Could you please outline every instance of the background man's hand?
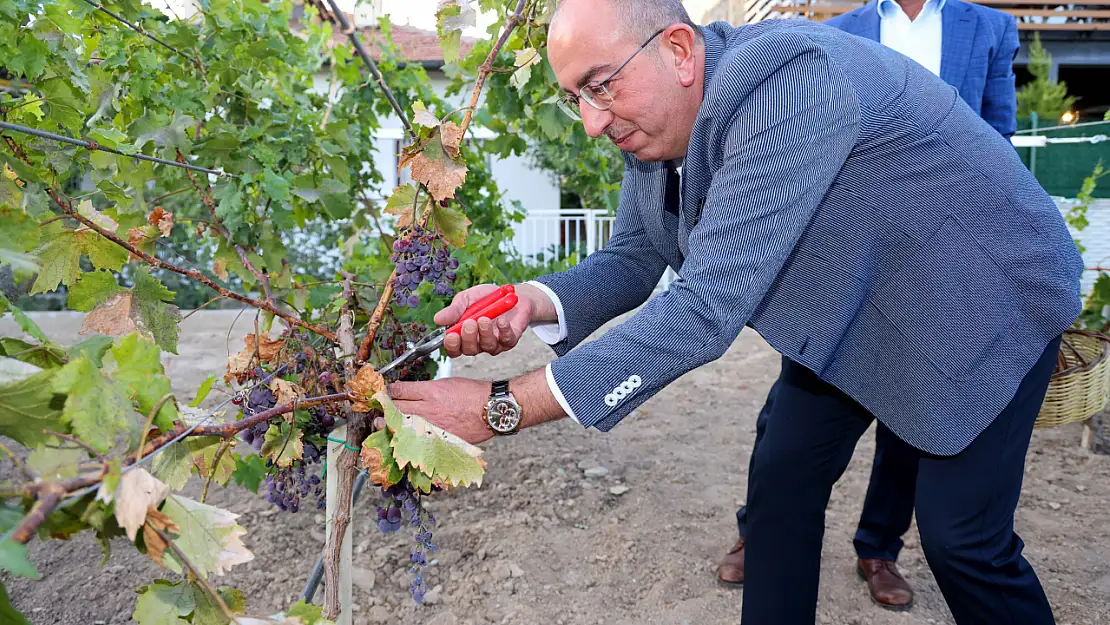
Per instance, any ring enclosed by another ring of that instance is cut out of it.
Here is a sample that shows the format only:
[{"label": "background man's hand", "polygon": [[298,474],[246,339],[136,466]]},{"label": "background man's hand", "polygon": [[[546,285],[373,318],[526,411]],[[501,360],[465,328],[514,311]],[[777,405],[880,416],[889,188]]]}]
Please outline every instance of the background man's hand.
[{"label": "background man's hand", "polygon": [[[515,307],[494,320],[484,318],[464,321],[460,334],[449,334],[445,337],[443,347],[449,357],[455,358],[461,355],[473,356],[482,353],[495,355],[513,348],[533,320],[541,320],[545,316],[554,316],[554,310],[547,296],[533,286],[522,284],[515,287],[519,299]],[[471,305],[498,288],[496,285],[485,284],[472,287],[455,295],[451,304],[437,313],[434,318],[435,323],[442,326],[453,325]]]},{"label": "background man's hand", "polygon": [[491,391],[491,382],[461,378],[448,378],[439,380],[422,382],[394,382],[389,385],[388,392],[397,408],[404,413],[420,416],[437,426],[473,444],[484,442],[495,435],[484,422],[485,406]]}]

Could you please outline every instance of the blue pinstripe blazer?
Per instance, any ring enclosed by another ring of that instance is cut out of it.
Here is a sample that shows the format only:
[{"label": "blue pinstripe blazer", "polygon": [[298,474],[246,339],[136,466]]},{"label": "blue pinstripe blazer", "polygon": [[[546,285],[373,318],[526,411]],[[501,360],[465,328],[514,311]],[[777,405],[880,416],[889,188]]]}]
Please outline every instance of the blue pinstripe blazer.
[{"label": "blue pinstripe blazer", "polygon": [[[958,89],[960,95],[974,112],[981,116],[1005,137],[1010,137],[1016,129],[1016,88],[1012,64],[1019,47],[1019,42],[1015,18],[1000,10],[959,0],[946,0],[942,10],[942,35],[941,78]],[[852,11],[829,20],[824,23],[850,33],[876,41],[880,40],[880,18],[877,7],[879,0],[871,0],[867,4]]]},{"label": "blue pinstripe blazer", "polygon": [[[908,443],[933,454],[958,453],[999,414],[1047,343],[1070,325],[1080,312],[1081,259],[1056,206],[1028,172],[1006,140],[968,107],[951,86],[909,59],[874,42],[808,21],[771,20],[735,28],[720,22],[703,27],[706,56],[704,96],[683,166],[680,219],[670,231],[663,223],[664,164],[640,162],[628,155],[613,237],[606,246],[572,269],[539,278],[561,299],[568,335],[555,348],[552,376],[581,424],[607,431],[645,400],[687,371],[721,357],[746,325],[754,329],[773,347],[855,398]],[[601,324],[644,303],[668,264],[681,275],[666,292],[649,300],[637,313],[596,340],[582,343]]]}]

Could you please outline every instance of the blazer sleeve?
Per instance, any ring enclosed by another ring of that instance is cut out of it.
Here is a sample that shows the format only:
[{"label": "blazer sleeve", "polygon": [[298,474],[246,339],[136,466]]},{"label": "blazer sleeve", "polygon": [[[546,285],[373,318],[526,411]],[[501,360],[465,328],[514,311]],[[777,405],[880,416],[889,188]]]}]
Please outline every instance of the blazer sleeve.
[{"label": "blazer sleeve", "polygon": [[1013,62],[1019,47],[1019,42],[1015,18],[1007,14],[1004,18],[1004,29],[996,50],[991,60],[983,94],[982,117],[1004,137],[1008,139],[1013,135],[1016,129],[1016,79],[1013,69]]},{"label": "blazer sleeve", "polygon": [[[858,102],[846,79],[822,50],[802,35],[777,35],[761,50],[749,50],[746,67],[718,68],[719,99],[732,102],[721,119],[724,126],[712,143],[720,141],[720,165],[713,176],[698,224],[692,229],[681,277],[621,325],[550,363],[551,375],[582,426],[608,431],[636,407],[689,370],[719,358],[732,344],[773,282],[854,145],[859,122]],[[608,280],[606,289],[615,298],[626,285]]]},{"label": "blazer sleeve", "polygon": [[[560,320],[566,328],[566,337],[550,346],[558,356],[565,354],[606,322],[640,305],[650,296],[666,268],[666,263],[647,237],[641,218],[640,207],[634,205],[634,195],[630,185],[622,185],[611,237],[602,248],[591,254],[569,270],[539,277],[534,280],[546,286],[557,296],[562,313]],[[629,176],[626,162],[625,180]]]}]

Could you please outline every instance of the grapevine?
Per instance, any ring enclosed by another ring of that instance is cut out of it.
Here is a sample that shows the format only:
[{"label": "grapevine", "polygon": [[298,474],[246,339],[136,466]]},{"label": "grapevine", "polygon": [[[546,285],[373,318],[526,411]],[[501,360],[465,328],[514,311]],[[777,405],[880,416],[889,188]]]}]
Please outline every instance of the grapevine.
[{"label": "grapevine", "polygon": [[[90,530],[103,544],[122,536],[176,579],[158,579],[138,589],[133,619],[146,625],[189,603],[175,623],[229,623],[246,614],[243,593],[215,587],[211,577],[253,559],[234,514],[205,503],[210,485],[247,488],[284,513],[322,509],[325,474],[335,472],[340,489],[323,560],[326,590],[322,607],[303,600],[264,620],[314,625],[337,617],[337,551],[352,517],[351,498],[356,471],[365,471],[382,496],[374,511],[380,532],[412,532],[410,595],[419,604],[427,589],[423,571],[437,548],[425,498],[440,490],[481,484],[485,464],[478,450],[393,407],[385,381],[430,379],[434,361],[410,361],[383,378],[376,372],[434,327],[430,317],[459,289],[478,282],[507,281],[508,258],[499,250],[510,221],[484,157],[521,150],[500,139],[481,146],[464,141],[484,87],[506,116],[521,118],[512,129],[493,117],[501,135],[569,135],[570,123],[551,119],[553,86],[515,60],[541,49],[550,8],[548,0],[479,0],[479,8],[502,15],[491,42],[479,42],[465,58],[458,55],[465,2],[445,0],[436,12],[446,61],[458,66],[452,90],[472,83],[468,106],[456,110],[431,89],[420,65],[402,62],[383,18],[378,62],[334,2],[308,4],[293,28],[293,1],[230,0],[182,20],[130,0],[105,5],[87,0],[13,0],[0,13],[0,271],[9,272],[20,291],[0,293],[0,314],[11,315],[26,336],[0,338],[0,461],[15,469],[0,486],[0,570],[34,579],[38,574],[26,544]],[[175,395],[160,355],[178,353],[183,292],[194,293],[193,309],[230,301],[254,311],[254,327],[230,353],[226,370],[213,373],[190,398]],[[338,225],[343,268],[333,274],[306,274],[289,261],[304,250],[286,249],[286,233],[321,222]],[[414,179],[380,200],[368,192],[384,178],[372,165],[375,135],[388,114],[400,118],[408,139],[401,160]],[[52,294],[83,314],[82,341],[69,345],[53,342],[22,309]],[[326,97],[313,88],[313,77],[326,65],[335,86]],[[179,494],[191,476],[204,482],[199,502]],[[329,439],[344,445],[335,466],[323,466]],[[0,584],[0,615],[16,614],[8,592]],[[335,32],[345,34],[354,49],[329,45]],[[446,444],[463,454],[422,452]],[[345,440],[331,438],[340,424],[346,428]]]}]

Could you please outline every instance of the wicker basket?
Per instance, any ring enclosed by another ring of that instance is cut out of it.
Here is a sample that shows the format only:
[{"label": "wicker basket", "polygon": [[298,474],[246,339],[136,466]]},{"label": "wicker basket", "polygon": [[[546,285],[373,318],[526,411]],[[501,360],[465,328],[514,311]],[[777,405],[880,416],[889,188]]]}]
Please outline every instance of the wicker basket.
[{"label": "wicker basket", "polygon": [[1057,365],[1035,424],[1036,428],[1054,427],[1069,423],[1085,421],[1104,409],[1110,397],[1110,337],[1094,331],[1071,329],[1065,331],[1058,356]]}]

